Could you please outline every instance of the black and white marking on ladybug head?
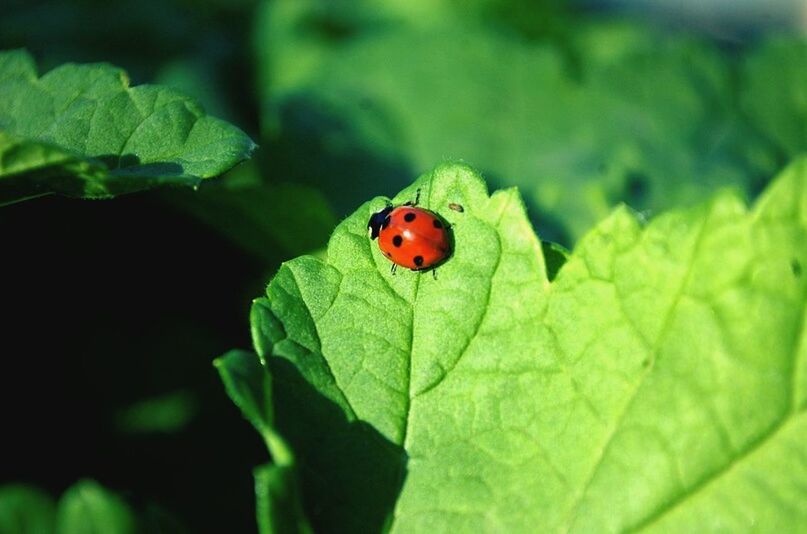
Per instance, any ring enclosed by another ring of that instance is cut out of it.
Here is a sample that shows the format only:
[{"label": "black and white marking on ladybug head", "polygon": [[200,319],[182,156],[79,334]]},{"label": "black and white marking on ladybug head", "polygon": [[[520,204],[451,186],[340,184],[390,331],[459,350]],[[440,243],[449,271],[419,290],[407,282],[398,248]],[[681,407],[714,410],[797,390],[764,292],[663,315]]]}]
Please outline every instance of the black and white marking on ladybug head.
[{"label": "black and white marking on ladybug head", "polygon": [[393,209],[392,206],[388,206],[383,209],[372,214],[368,222],[368,232],[371,239],[375,239],[379,236],[381,229],[385,228],[389,224],[390,220],[389,215]]}]

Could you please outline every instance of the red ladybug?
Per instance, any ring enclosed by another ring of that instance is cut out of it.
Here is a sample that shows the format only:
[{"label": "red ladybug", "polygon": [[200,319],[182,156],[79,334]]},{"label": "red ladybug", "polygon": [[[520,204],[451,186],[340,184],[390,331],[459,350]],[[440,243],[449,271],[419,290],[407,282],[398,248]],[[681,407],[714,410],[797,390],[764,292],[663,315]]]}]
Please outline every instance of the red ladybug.
[{"label": "red ladybug", "polygon": [[437,214],[426,209],[415,207],[417,200],[397,207],[388,206],[372,215],[368,223],[370,238],[377,239],[380,250],[393,262],[392,270],[393,274],[397,265],[416,271],[433,269],[447,259],[451,252],[451,248],[448,228]]}]

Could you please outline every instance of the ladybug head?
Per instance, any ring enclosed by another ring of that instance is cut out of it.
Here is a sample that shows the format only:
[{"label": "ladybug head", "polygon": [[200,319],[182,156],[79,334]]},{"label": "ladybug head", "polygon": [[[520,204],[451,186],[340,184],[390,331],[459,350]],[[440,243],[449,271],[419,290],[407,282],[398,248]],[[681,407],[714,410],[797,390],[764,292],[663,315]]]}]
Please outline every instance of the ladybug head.
[{"label": "ladybug head", "polygon": [[393,208],[388,206],[383,209],[372,214],[368,223],[368,232],[371,239],[375,239],[379,236],[381,229],[385,228],[389,223],[389,215]]}]

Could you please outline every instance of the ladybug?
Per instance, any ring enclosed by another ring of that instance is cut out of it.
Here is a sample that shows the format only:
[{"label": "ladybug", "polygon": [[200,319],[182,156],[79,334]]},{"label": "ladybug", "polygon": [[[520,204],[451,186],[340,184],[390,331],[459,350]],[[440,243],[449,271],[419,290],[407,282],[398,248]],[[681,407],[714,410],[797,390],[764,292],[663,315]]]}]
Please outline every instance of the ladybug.
[{"label": "ladybug", "polygon": [[447,259],[451,253],[449,228],[437,214],[427,209],[416,207],[419,197],[419,189],[415,202],[408,202],[400,206],[394,207],[390,205],[371,215],[368,224],[369,235],[372,240],[378,239],[379,248],[385,256],[393,262],[391,271],[394,275],[397,265],[416,271],[422,271],[433,269]]}]

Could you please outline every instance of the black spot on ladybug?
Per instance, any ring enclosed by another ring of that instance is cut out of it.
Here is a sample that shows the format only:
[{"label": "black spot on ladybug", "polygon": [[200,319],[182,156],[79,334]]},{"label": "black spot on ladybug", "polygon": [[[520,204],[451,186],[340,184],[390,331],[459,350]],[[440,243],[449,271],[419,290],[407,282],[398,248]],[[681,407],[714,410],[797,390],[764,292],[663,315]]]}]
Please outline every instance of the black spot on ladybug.
[{"label": "black spot on ladybug", "polygon": [[419,255],[414,257],[414,263],[419,267],[423,265],[424,259],[422,256]]},{"label": "black spot on ladybug", "polygon": [[433,221],[433,226],[438,229],[439,229],[443,227],[443,225],[440,220],[439,220],[435,218]]},{"label": "black spot on ladybug", "polygon": [[411,222],[415,220],[416,216],[414,213],[410,212],[404,215],[404,220],[407,222]]},{"label": "black spot on ladybug", "polygon": [[392,254],[390,252],[386,252],[386,256],[388,257],[392,257]]},{"label": "black spot on ladybug", "polygon": [[402,244],[403,240],[401,236],[399,235],[397,235],[393,237],[392,241],[394,246],[396,247],[400,247]]}]

